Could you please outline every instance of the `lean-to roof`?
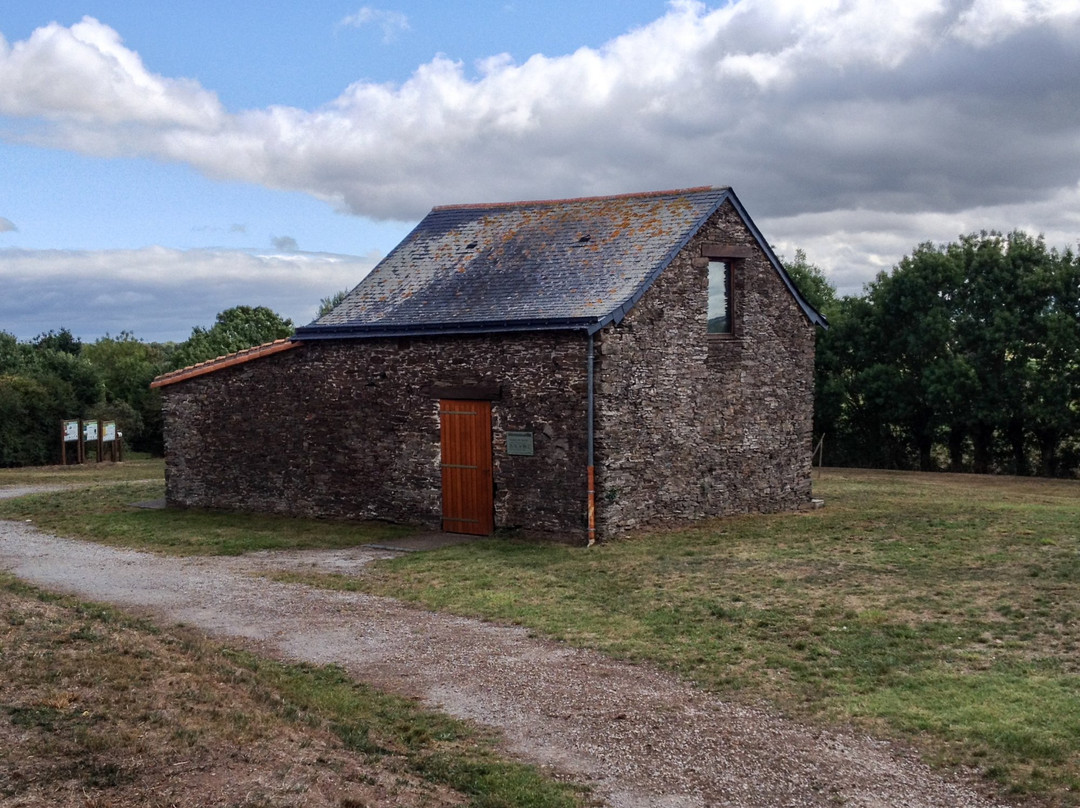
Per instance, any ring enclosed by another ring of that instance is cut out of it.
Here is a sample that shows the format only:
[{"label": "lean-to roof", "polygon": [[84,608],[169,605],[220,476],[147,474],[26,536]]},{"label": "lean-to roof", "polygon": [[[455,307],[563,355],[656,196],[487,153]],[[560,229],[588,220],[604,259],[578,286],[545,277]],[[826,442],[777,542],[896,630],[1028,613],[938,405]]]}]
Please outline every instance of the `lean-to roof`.
[{"label": "lean-to roof", "polygon": [[161,387],[209,373],[228,367],[239,365],[253,360],[300,347],[301,343],[284,339],[275,341],[228,354],[158,376],[150,384],[151,388]]}]

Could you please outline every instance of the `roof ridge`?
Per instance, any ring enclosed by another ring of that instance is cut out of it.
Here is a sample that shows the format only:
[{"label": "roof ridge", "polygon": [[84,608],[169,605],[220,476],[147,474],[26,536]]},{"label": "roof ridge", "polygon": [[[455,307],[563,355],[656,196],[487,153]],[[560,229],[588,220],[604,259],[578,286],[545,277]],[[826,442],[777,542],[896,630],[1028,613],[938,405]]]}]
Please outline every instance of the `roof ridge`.
[{"label": "roof ridge", "polygon": [[638,199],[714,191],[729,191],[731,186],[697,186],[688,188],[584,197],[576,197],[561,199],[524,200],[508,202],[442,205],[433,207],[431,211],[468,210],[476,210],[563,204],[569,203],[631,199]]},{"label": "roof ridge", "polygon": [[224,367],[241,364],[253,359],[301,346],[301,341],[288,338],[284,338],[242,349],[159,375],[150,384],[151,388],[160,387],[207,373]]}]

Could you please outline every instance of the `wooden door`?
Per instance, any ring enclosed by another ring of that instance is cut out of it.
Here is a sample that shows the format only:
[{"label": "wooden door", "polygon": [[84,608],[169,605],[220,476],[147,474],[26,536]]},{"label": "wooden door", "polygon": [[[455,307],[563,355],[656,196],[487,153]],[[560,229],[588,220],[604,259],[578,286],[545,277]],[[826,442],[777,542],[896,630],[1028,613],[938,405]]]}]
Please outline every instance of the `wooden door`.
[{"label": "wooden door", "polygon": [[440,404],[443,529],[448,532],[487,535],[492,534],[494,523],[491,432],[491,404],[487,401],[442,400]]}]

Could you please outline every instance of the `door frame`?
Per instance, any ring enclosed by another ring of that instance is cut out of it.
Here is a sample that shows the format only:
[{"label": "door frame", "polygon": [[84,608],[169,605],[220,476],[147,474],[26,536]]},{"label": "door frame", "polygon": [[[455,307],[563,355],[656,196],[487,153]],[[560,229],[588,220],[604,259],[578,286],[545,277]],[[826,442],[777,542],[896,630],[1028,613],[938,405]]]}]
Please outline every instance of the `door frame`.
[{"label": "door frame", "polygon": [[447,532],[489,536],[494,530],[494,499],[491,401],[470,399],[439,399],[442,530]]}]

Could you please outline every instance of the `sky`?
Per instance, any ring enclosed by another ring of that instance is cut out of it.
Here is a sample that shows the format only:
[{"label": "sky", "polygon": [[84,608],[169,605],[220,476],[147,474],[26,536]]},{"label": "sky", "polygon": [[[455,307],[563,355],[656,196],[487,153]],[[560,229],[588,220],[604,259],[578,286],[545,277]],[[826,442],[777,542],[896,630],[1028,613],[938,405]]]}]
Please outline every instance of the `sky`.
[{"label": "sky", "polygon": [[435,205],[572,197],[730,184],[774,250],[788,258],[801,248],[843,294],[853,294],[924,241],[943,243],[985,229],[1043,234],[1050,246],[1075,248],[1080,237],[1080,0],[739,0],[735,2],[520,0],[342,2],[79,0],[0,0],[0,329],[24,340],[64,327],[86,341],[127,331],[146,341],[182,340],[232,305],[267,305],[299,326],[312,320],[321,299],[353,286]]}]

